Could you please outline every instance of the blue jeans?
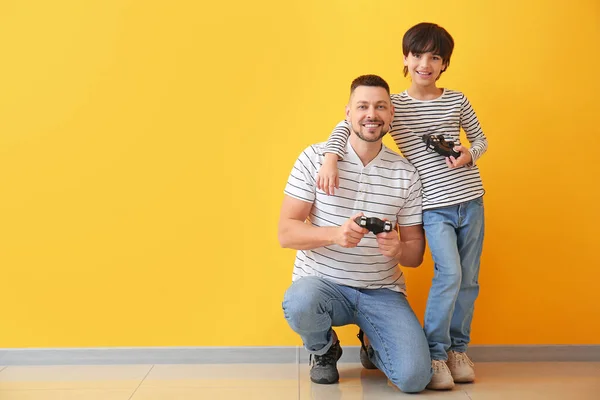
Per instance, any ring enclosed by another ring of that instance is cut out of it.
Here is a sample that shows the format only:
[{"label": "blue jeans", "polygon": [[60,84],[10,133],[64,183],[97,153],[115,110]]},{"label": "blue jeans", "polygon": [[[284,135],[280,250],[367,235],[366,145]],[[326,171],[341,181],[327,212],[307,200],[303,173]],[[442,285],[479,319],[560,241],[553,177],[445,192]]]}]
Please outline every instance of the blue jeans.
[{"label": "blue jeans", "polygon": [[431,251],[434,263],[434,275],[428,298],[425,315],[424,326],[432,359],[447,360],[447,352],[451,350],[465,352],[470,341],[470,334],[475,302],[479,292],[478,278],[484,233],[484,212],[483,199],[479,198],[458,205],[423,211],[423,222],[427,241]]},{"label": "blue jeans", "polygon": [[356,323],[367,335],[373,350],[370,359],[399,389],[405,392],[421,392],[431,380],[431,361],[426,338],[419,322],[404,295],[388,289],[360,289],[340,285],[318,277],[303,277],[293,283],[285,293],[283,304],[284,315],[291,328],[300,335],[308,352],[318,355],[325,354],[332,345],[333,335],[332,326],[341,326]]}]

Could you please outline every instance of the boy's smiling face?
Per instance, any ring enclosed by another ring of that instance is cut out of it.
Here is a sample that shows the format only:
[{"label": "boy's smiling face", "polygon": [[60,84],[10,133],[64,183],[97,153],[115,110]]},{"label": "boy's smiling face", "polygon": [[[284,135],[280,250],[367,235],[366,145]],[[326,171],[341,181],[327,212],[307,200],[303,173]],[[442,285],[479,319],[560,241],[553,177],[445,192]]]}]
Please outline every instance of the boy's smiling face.
[{"label": "boy's smiling face", "polygon": [[415,53],[409,52],[408,56],[404,56],[404,64],[408,69],[408,71],[414,84],[421,86],[427,86],[434,85],[440,75],[446,68],[446,64],[444,64],[441,56],[430,52],[422,53]]}]

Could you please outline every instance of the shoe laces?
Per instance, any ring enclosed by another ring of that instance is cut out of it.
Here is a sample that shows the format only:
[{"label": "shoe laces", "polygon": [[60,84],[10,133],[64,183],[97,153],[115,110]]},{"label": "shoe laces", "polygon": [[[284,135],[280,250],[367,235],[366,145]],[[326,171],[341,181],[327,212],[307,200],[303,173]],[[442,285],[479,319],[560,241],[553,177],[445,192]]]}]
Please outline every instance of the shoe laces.
[{"label": "shoe laces", "polygon": [[337,362],[336,356],[337,354],[337,349],[338,343],[332,345],[329,350],[324,355],[318,355],[310,354],[314,361],[314,364],[320,366],[326,366],[334,364]]},{"label": "shoe laces", "polygon": [[432,360],[432,368],[434,372],[438,372],[449,371],[447,364],[442,360]]},{"label": "shoe laces", "polygon": [[471,366],[473,368],[474,364],[467,355],[466,353],[462,352],[452,352],[454,357],[454,359],[456,364],[465,363]]}]

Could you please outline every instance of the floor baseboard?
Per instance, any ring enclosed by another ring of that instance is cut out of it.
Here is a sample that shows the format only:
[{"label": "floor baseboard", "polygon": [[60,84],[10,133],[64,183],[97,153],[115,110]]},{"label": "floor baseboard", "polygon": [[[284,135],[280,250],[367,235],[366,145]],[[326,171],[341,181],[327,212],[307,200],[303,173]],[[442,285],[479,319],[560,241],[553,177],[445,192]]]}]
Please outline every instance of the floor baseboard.
[{"label": "floor baseboard", "polygon": [[[308,353],[301,347],[288,346],[290,347],[158,347],[74,348],[46,349],[0,349],[0,366],[31,365],[95,365],[118,364],[217,364],[238,363],[251,364],[304,363],[308,362]],[[600,361],[600,345],[546,345],[496,346],[490,345],[482,346],[472,345],[467,352],[475,362],[559,362]],[[344,346],[344,354],[339,362],[359,362],[359,346]]]}]

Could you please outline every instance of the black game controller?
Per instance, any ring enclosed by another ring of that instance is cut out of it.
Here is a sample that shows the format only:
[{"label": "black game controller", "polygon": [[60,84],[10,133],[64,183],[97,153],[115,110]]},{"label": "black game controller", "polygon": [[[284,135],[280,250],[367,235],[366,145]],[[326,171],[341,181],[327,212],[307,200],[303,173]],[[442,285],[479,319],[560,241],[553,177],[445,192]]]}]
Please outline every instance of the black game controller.
[{"label": "black game controller", "polygon": [[361,227],[367,229],[376,235],[383,232],[388,232],[392,231],[392,225],[390,221],[384,221],[376,217],[372,217],[360,216],[361,217],[356,217],[354,221]]},{"label": "black game controller", "polygon": [[452,156],[456,158],[460,157],[460,153],[453,150],[454,145],[454,141],[446,141],[442,134],[437,135],[423,134],[422,139],[426,144],[427,149],[431,148],[432,149],[439,154],[445,157],[449,157]]}]

